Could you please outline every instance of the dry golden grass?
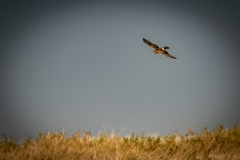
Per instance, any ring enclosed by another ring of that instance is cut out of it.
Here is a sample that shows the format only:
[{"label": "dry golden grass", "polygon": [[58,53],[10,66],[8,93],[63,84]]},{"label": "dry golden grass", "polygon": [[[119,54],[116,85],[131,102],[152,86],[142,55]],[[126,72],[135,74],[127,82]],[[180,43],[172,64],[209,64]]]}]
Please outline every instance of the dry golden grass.
[{"label": "dry golden grass", "polygon": [[92,137],[89,133],[83,133],[81,136],[78,132],[67,138],[64,133],[60,132],[56,133],[50,133],[44,134],[40,132],[36,139],[27,138],[26,136],[24,142],[16,142],[14,138],[9,138],[4,134],[0,139],[0,160],[12,160],[10,159],[22,160],[30,159],[37,160],[76,160],[74,159],[99,160],[103,159],[106,160],[136,160],[140,159],[149,160],[163,159],[180,160],[178,159],[185,160],[189,159],[192,160],[220,160],[218,159],[227,160],[231,159],[236,160],[240,160],[240,126],[235,126],[230,129],[225,129],[220,124],[216,129],[210,132],[205,129],[199,133],[194,133],[190,128],[188,134],[184,135],[173,133],[175,134],[170,135],[154,137],[143,134],[135,136],[133,133],[130,137],[122,137],[118,134],[114,136],[114,132],[100,134],[96,137]]}]

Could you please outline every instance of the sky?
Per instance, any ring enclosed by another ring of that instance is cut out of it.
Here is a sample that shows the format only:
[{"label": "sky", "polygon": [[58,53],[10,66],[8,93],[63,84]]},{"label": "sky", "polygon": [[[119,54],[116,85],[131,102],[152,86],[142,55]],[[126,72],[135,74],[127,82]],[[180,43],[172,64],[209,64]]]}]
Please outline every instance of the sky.
[{"label": "sky", "polygon": [[[144,132],[148,134],[170,134],[176,131],[180,133],[187,133],[189,127],[198,132],[206,127],[210,130],[215,129],[219,123],[227,128],[233,127],[240,119],[240,88],[239,61],[240,57],[238,47],[240,40],[239,2],[233,1],[229,2],[223,1],[186,1],[182,2],[174,1],[148,1],[83,1],[4,1],[1,6],[0,49],[0,89],[0,134],[16,137],[27,135],[35,138],[39,132],[45,133],[49,132],[63,131],[69,135],[81,131],[91,132],[94,137],[101,131],[109,132],[114,129],[115,133],[122,130],[121,135],[140,134]],[[169,46],[168,52],[178,59],[173,59],[157,54],[143,42],[143,37],[160,47]]]}]

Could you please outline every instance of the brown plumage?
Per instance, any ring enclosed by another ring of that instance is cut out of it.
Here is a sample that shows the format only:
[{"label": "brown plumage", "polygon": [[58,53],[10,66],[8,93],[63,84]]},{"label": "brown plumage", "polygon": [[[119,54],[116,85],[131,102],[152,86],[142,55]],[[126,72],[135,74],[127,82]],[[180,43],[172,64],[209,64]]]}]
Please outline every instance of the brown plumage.
[{"label": "brown plumage", "polygon": [[155,55],[156,54],[159,53],[170,58],[177,59],[177,58],[173,56],[166,51],[166,49],[169,49],[169,47],[167,46],[160,48],[155,44],[154,44],[147,40],[143,38],[143,41],[150,47],[154,49],[153,51]]}]

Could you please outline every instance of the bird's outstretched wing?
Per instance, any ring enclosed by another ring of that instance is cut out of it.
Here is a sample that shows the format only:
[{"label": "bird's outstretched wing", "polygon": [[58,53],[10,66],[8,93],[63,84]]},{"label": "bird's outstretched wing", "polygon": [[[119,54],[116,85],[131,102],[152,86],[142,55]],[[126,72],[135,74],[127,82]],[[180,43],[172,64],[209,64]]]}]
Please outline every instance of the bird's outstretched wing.
[{"label": "bird's outstretched wing", "polygon": [[166,51],[162,51],[164,52],[160,53],[167,57],[175,59],[177,59],[177,58],[173,56]]},{"label": "bird's outstretched wing", "polygon": [[154,44],[147,40],[143,38],[143,41],[150,47],[154,49],[158,49],[159,47],[155,44]]}]

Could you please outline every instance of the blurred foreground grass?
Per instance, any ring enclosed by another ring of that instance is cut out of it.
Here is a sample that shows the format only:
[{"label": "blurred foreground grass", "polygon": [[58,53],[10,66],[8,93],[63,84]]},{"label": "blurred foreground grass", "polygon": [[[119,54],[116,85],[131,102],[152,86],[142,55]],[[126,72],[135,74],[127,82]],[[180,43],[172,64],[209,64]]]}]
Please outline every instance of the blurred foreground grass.
[{"label": "blurred foreground grass", "polygon": [[129,137],[121,137],[120,134],[115,134],[114,132],[106,133],[100,133],[97,137],[93,137],[88,133],[74,133],[71,137],[67,137],[64,133],[60,132],[54,133],[39,133],[37,137],[33,139],[27,137],[23,138],[22,142],[18,142],[13,138],[8,137],[4,134],[0,139],[0,160],[6,160],[14,159],[21,160],[31,159],[38,160],[58,160],[62,159],[66,160],[70,159],[99,160],[103,159],[106,160],[120,160],[127,159],[131,160],[146,159],[154,160],[159,159],[168,159],[185,160],[189,159],[194,160],[200,159],[207,160],[217,160],[221,159],[226,160],[231,159],[240,160],[240,127],[237,125],[230,129],[224,129],[222,125],[218,125],[217,128],[212,131],[208,131],[206,128],[199,133],[195,133],[189,128],[188,134],[178,134],[174,133],[169,135],[155,137],[143,134],[139,135],[134,135],[134,133]]}]

